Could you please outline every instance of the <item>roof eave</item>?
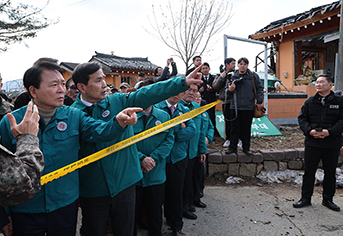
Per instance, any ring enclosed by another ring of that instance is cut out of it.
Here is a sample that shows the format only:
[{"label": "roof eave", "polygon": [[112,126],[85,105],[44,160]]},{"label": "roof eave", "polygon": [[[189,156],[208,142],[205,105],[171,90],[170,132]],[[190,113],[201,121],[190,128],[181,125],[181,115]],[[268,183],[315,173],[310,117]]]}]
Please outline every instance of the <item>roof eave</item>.
[{"label": "roof eave", "polygon": [[285,32],[306,26],[318,21],[326,19],[329,17],[336,16],[334,15],[340,14],[340,8],[337,8],[333,10],[322,14],[317,14],[311,18],[307,18],[298,22],[281,27],[265,32],[261,33],[257,33],[250,35],[249,34],[249,38],[256,40],[266,41],[270,41],[265,39],[266,38],[276,35],[281,34]]}]

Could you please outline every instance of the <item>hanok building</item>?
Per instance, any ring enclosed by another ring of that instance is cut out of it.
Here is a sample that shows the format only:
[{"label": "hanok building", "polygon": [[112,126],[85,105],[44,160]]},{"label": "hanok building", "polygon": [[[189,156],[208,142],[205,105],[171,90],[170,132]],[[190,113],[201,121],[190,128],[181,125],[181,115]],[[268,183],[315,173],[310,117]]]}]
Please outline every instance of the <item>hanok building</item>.
[{"label": "hanok building", "polygon": [[[148,76],[153,76],[153,71],[157,66],[153,64],[146,58],[137,58],[139,57],[131,58],[121,57],[113,55],[99,53],[95,52],[96,54],[88,61],[91,62],[95,61],[100,63],[103,71],[106,76],[105,79],[107,84],[113,84],[119,90],[119,85],[123,82],[127,82],[133,87],[138,81],[138,73],[143,72]],[[73,71],[78,64],[74,63],[62,62],[60,65],[64,71],[63,77],[67,80],[71,77]]]},{"label": "hanok building", "polygon": [[289,90],[306,92],[309,95],[315,94],[315,90],[314,86],[306,86],[316,79],[319,74],[328,73],[334,75],[335,69],[335,55],[338,51],[338,43],[340,18],[341,14],[340,11],[341,1],[336,1],[332,3],[320,6],[296,15],[272,22],[268,25],[257,32],[249,36],[251,39],[264,41],[272,44],[276,54],[276,69],[275,74]]}]

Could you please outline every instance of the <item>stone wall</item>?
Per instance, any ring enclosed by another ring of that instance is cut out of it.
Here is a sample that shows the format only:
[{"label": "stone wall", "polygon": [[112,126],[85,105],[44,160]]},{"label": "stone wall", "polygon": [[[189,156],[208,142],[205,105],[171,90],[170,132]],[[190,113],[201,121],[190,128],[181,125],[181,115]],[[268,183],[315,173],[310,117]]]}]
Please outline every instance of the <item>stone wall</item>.
[{"label": "stone wall", "polygon": [[[288,169],[296,170],[300,170],[304,168],[304,148],[295,148],[297,149],[277,150],[271,149],[261,150],[257,153],[254,153],[254,155],[250,156],[245,155],[244,153],[240,151],[236,154],[225,155],[225,151],[208,150],[209,154],[207,156],[207,172],[208,176],[212,176],[214,173],[221,172],[225,172],[232,176],[254,176],[259,174],[263,170],[281,171]],[[341,165],[343,164],[343,158],[341,155],[339,158],[338,164]],[[319,167],[322,165],[319,163]]]}]

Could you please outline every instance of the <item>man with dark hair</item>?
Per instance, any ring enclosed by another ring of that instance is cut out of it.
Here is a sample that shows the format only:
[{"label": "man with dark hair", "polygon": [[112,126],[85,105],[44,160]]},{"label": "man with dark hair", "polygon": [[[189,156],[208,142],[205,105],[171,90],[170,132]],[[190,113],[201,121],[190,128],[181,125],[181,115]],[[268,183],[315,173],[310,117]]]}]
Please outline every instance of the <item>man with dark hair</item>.
[{"label": "man with dark hair", "polygon": [[193,63],[194,67],[193,67],[188,70],[187,69],[186,76],[188,75],[194,70],[202,64],[202,61],[200,56],[197,56],[193,57]]},{"label": "man with dark hair", "polygon": [[[202,97],[208,104],[216,101],[217,99],[216,95],[216,91],[212,88],[215,77],[214,76],[210,74],[210,66],[206,61],[201,69],[201,71],[203,75],[202,77],[203,83],[199,91],[201,93]],[[215,134],[219,136],[219,133],[216,128],[216,123],[215,108],[217,107],[213,106],[215,107],[210,108],[207,112],[210,117],[212,123],[214,127],[215,133]]]},{"label": "man with dark hair", "polygon": [[[156,78],[155,77],[155,82],[158,82],[166,80],[172,77],[177,75],[177,69],[176,64],[173,59],[174,58],[168,58],[167,60],[167,64],[161,73],[162,68],[161,67],[157,67],[155,70],[158,74],[159,75],[155,74]],[[172,66],[172,71],[170,74],[169,70],[169,67],[170,63]]]},{"label": "man with dark hair", "polygon": [[[186,235],[182,232],[183,222],[183,192],[186,170],[188,163],[188,151],[189,141],[196,133],[196,128],[193,119],[191,119],[183,123],[173,127],[175,137],[173,146],[169,156],[167,157],[166,164],[166,173],[165,194],[164,213],[167,223],[171,228],[173,232],[173,236],[179,236]],[[155,106],[169,113],[172,119],[191,110],[179,103],[185,93],[183,92],[157,104]]]},{"label": "man with dark hair", "polygon": [[[80,144],[80,140],[84,140],[88,142],[109,141],[114,139],[126,131],[126,126],[134,124],[138,117],[133,113],[142,109],[128,109],[121,112],[115,117],[104,122],[90,117],[86,117],[84,112],[63,105],[65,90],[65,81],[61,73],[61,69],[58,65],[47,62],[44,62],[32,67],[26,71],[23,78],[24,86],[33,98],[33,102],[37,105],[40,117],[38,138],[40,142],[40,148],[43,152],[45,165],[43,174],[47,174],[57,169],[77,161]],[[36,196],[24,203],[10,207],[11,216],[12,218],[14,235],[25,235],[29,232],[36,235],[74,235],[76,230],[79,190],[78,171],[74,171],[67,175],[45,184]],[[4,117],[0,122],[1,138],[1,144],[14,153],[16,147],[16,141],[12,133],[8,118]],[[26,111],[26,107],[22,107],[12,113],[17,122],[21,122]]]},{"label": "man with dark hair", "polygon": [[[96,162],[86,166],[79,171],[80,175],[80,199],[86,235],[105,235],[107,219],[111,217],[113,231],[118,235],[133,235],[135,208],[135,184],[142,179],[142,173],[140,165],[140,158],[135,144],[112,154]],[[171,96],[187,90],[189,85],[193,83],[201,83],[200,77],[197,73],[200,68],[185,79],[184,77],[178,77],[141,88],[134,92],[125,94],[123,93],[118,93],[106,96],[105,91],[106,84],[105,77],[100,65],[97,63],[92,62],[78,65],[74,71],[72,77],[80,92],[75,102],[72,106],[73,107],[90,112],[88,114],[97,119],[108,120],[117,114],[117,112],[127,107],[136,106],[141,107],[145,110],[150,106],[158,102]],[[134,132],[132,127],[127,127],[125,132],[118,138],[110,142],[98,142],[94,144],[86,141],[81,143],[80,158],[84,157],[132,136]]]},{"label": "man with dark hair", "polygon": [[[252,155],[250,148],[251,126],[254,113],[255,105],[259,111],[263,106],[263,89],[261,81],[259,77],[256,73],[252,73],[248,68],[249,62],[247,58],[243,57],[238,60],[238,71],[235,71],[232,77],[233,82],[228,85],[229,92],[231,93],[230,100],[230,116],[232,120],[231,126],[230,143],[229,150],[226,151],[226,155],[227,154],[237,153],[237,149],[238,139],[242,141],[243,152],[247,155]],[[255,91],[254,87],[256,87],[256,96]],[[256,99],[257,103],[254,103]]]},{"label": "man with dark hair", "polygon": [[[14,110],[16,110],[28,104],[31,99],[30,95],[28,91],[21,93],[16,99],[14,102]],[[58,65],[58,60],[53,58],[45,57],[40,58],[34,62],[33,66],[37,66],[41,64],[42,63],[46,63],[46,62]],[[73,102],[72,98],[68,96],[65,96],[64,103],[64,105],[70,106]]]},{"label": "man with dark hair", "polygon": [[[146,219],[146,222],[149,235],[162,235],[162,224],[163,220],[162,211],[162,206],[164,202],[164,196],[166,176],[166,160],[169,155],[174,143],[173,129],[169,129],[165,131],[143,140],[137,143],[138,154],[141,162],[141,167],[143,174],[143,179],[136,183],[136,217],[137,223],[142,219]],[[166,112],[154,106],[151,106],[137,115],[138,119],[137,123],[133,126],[134,134],[138,134],[167,121],[170,120],[170,115]],[[140,89],[155,82],[151,79],[145,79],[140,85]],[[136,223],[134,236],[137,234]]]},{"label": "man with dark hair", "polygon": [[300,127],[305,136],[305,152],[304,156],[305,164],[305,172],[303,176],[303,180],[301,198],[298,202],[293,204],[293,207],[298,208],[306,207],[311,205],[311,198],[313,194],[315,175],[319,161],[322,160],[324,169],[323,194],[323,198],[322,205],[334,211],[340,211],[339,207],[333,203],[333,197],[335,193],[336,185],[336,168],[339,154],[342,143],[343,121],[343,100],[341,96],[335,95],[331,89],[333,85],[333,78],[329,75],[320,75],[317,80],[315,85],[317,93],[306,100],[301,109],[298,119]]},{"label": "man with dark hair", "polygon": [[67,80],[66,85],[66,96],[67,96],[73,100],[73,103],[76,99],[77,95],[79,92],[73,80],[71,79],[73,78],[71,78]]},{"label": "man with dark hair", "polygon": [[[203,115],[201,114],[191,119],[194,121],[196,128],[196,133],[189,142],[188,154],[189,158],[188,166],[187,166],[184,186],[183,193],[183,216],[190,219],[196,219],[197,217],[190,208],[194,205],[202,208],[206,208],[206,204],[200,201],[200,192],[201,172],[202,164],[206,159],[207,146],[205,138],[205,130],[203,129],[204,119]],[[191,85],[189,89],[185,92],[183,97],[179,103],[187,107],[191,110],[197,109],[201,106],[194,101],[199,88],[195,85]]]},{"label": "man with dark hair", "polygon": [[58,64],[58,60],[53,58],[45,57],[41,57],[43,58],[40,58],[36,61],[34,62],[33,66],[36,66],[43,62],[48,62],[54,64],[58,65],[56,64]]},{"label": "man with dark hair", "polygon": [[228,72],[233,72],[235,69],[236,64],[236,60],[233,58],[226,58],[224,62],[225,66],[225,68],[221,73],[217,75],[212,84],[214,86],[212,86],[215,91],[219,92],[219,99],[222,100],[222,107],[225,125],[225,138],[226,140],[222,147],[228,148],[230,144],[231,123],[230,112],[230,99],[228,95],[228,87],[231,76]]},{"label": "man with dark hair", "polygon": [[145,86],[152,84],[156,83],[155,82],[153,78],[151,77],[149,77],[147,78],[139,84],[138,89]]},{"label": "man with dark hair", "polygon": [[146,74],[144,72],[140,72],[138,75],[138,81],[135,85],[134,88],[138,88],[141,82],[145,80],[146,78]]}]

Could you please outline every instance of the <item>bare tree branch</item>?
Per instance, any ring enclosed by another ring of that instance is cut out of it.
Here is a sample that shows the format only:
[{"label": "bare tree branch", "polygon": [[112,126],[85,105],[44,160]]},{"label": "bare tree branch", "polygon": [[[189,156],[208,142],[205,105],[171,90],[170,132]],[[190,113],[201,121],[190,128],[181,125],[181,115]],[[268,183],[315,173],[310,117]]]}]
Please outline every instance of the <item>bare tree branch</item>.
[{"label": "bare tree branch", "polygon": [[153,5],[153,20],[150,24],[155,35],[151,31],[147,30],[146,31],[152,34],[163,42],[167,47],[171,48],[184,63],[187,70],[189,68],[191,59],[196,55],[202,55],[207,49],[212,37],[226,26],[231,17],[231,9],[228,0],[180,0],[179,4],[174,0],[173,2],[169,0],[167,4],[159,7],[159,12]]},{"label": "bare tree branch", "polygon": [[[7,0],[7,1],[0,4],[0,12],[1,16],[0,25],[0,43],[9,45],[13,43],[20,42],[26,39],[36,37],[38,31],[47,27],[51,24],[57,23],[59,21],[51,21],[44,17],[42,10],[49,4],[50,0],[47,0],[45,6],[42,8],[37,8],[33,6],[21,3],[13,6],[11,0]],[[0,51],[5,51],[8,49],[2,45],[0,47]]]}]

